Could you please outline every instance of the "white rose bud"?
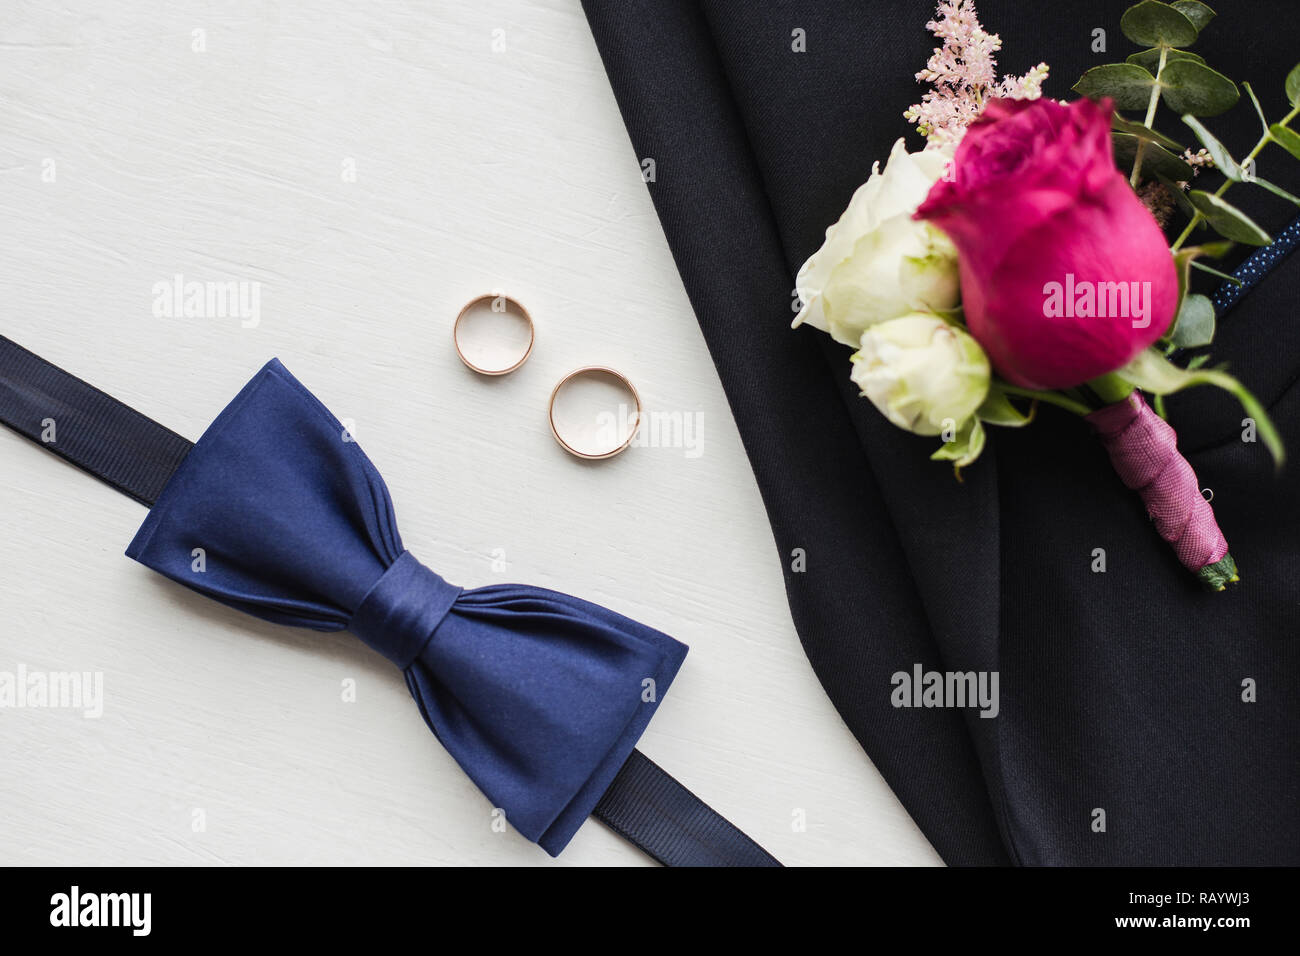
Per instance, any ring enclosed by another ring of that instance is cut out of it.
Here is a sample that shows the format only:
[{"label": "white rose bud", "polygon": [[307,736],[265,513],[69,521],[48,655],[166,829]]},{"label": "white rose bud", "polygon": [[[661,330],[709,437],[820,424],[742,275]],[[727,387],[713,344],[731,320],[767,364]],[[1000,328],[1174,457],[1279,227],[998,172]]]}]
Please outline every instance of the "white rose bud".
[{"label": "white rose bud", "polygon": [[859,351],[852,356],[853,370],[850,376],[864,394],[891,422],[913,433],[930,436],[941,434],[946,420],[959,429],[975,412],[987,396],[990,380],[990,365],[982,348],[970,334],[932,314],[915,313],[874,325],[861,334]]},{"label": "white rose bud", "polygon": [[941,178],[952,156],[944,150],[930,150],[909,154],[901,138],[896,142],[883,172],[876,163],[869,180],[856,191],[840,220],[827,229],[824,245],[800,268],[795,285],[803,306],[793,322],[794,328],[806,323],[832,335],[839,342],[857,347],[862,332],[871,326],[918,310],[939,312],[955,308],[960,300],[956,249],[941,230],[911,218],[935,182]]}]

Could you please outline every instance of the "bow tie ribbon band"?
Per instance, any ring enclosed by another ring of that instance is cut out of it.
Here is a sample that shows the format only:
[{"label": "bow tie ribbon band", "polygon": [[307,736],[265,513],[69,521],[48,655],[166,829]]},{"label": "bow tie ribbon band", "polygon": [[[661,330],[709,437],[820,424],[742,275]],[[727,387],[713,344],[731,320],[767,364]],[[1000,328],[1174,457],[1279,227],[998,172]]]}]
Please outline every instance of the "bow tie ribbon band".
[{"label": "bow tie ribbon band", "polygon": [[399,668],[427,726],[519,833],[556,856],[592,814],[659,861],[671,865],[780,865],[768,854],[634,748],[688,651],[675,639],[605,608],[556,591],[509,583],[467,590],[449,584],[403,548],[388,490],[377,470],[342,424],[276,359],[265,365],[194,444],[0,336],[0,422],[38,442],[49,418],[56,422],[58,440],[41,444],[151,508],[126,554],[174,581],[238,610],[276,623],[325,631],[347,629]]}]

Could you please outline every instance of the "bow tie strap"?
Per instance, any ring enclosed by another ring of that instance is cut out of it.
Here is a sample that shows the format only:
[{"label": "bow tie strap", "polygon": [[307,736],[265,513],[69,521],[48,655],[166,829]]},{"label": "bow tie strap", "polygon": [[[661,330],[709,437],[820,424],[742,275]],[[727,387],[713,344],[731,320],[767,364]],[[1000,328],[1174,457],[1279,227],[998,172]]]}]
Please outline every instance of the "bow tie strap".
[{"label": "bow tie strap", "polygon": [[403,548],[383,479],[340,423],[277,360],[270,363],[232,400],[196,446],[0,336],[0,422],[39,442],[46,419],[56,414],[60,445],[41,444],[153,508],[127,551],[131,557],[196,591],[265,620],[321,630],[348,629],[400,668],[426,722],[468,774],[520,833],[557,855],[588,815],[595,815],[659,861],[674,865],[779,865],[771,856],[633,748],[686,655],[686,647],[660,632],[576,597],[522,585],[498,585],[466,591],[447,583]]}]

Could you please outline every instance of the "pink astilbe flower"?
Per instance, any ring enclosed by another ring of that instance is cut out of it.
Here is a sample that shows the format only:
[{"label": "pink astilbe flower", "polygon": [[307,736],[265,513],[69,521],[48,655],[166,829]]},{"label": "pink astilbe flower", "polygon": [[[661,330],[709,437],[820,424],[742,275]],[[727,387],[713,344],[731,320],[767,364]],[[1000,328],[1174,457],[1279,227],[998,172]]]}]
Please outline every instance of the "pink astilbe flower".
[{"label": "pink astilbe flower", "polygon": [[925,93],[920,103],[914,104],[903,114],[928,139],[927,148],[949,145],[959,140],[966,127],[979,116],[987,100],[994,97],[1030,100],[1040,98],[1042,84],[1048,74],[1048,65],[1041,63],[1020,77],[1006,76],[998,81],[995,55],[1001,46],[1000,36],[986,32],[979,22],[973,0],[944,0],[937,7],[936,18],[925,25],[943,43],[935,48],[924,69],[915,74],[918,82],[929,83],[935,88]]},{"label": "pink astilbe flower", "polygon": [[[1188,147],[1180,156],[1192,169],[1193,177],[1197,177],[1202,169],[1212,169],[1216,166],[1208,150],[1203,147],[1195,152]],[[1184,191],[1190,190],[1191,181],[1178,181],[1177,186]]]},{"label": "pink astilbe flower", "polygon": [[1180,157],[1193,168],[1194,175],[1198,175],[1201,168],[1206,168],[1210,169],[1214,168],[1214,162],[1207,148],[1202,148],[1194,152],[1188,147]]}]

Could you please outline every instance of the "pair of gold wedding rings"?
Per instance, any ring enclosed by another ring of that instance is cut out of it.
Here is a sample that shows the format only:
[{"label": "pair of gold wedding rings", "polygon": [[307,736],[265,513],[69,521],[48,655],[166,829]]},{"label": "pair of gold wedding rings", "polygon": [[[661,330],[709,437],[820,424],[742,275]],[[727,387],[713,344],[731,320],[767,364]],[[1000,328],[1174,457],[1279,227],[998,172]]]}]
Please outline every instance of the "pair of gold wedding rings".
[{"label": "pair of gold wedding rings", "polygon": [[[638,392],[627,377],[615,369],[601,365],[586,365],[569,372],[553,387],[548,406],[548,416],[551,432],[562,448],[576,457],[591,460],[611,458],[630,446],[639,428],[642,407]],[[458,356],[465,366],[481,376],[502,376],[515,371],[523,365],[532,353],[536,337],[536,327],[528,310],[514,298],[501,294],[486,294],[473,298],[460,310],[453,327],[453,340]],[[601,438],[595,442],[584,441],[580,431],[557,415],[557,402],[576,382],[602,378],[611,380],[629,395],[635,406],[634,414],[618,416],[619,429],[611,432],[609,428],[600,428]],[[467,341],[468,329],[485,310],[491,313],[509,313],[526,325],[527,341],[525,346],[521,341],[512,349],[507,349],[505,358],[486,355]]]}]

